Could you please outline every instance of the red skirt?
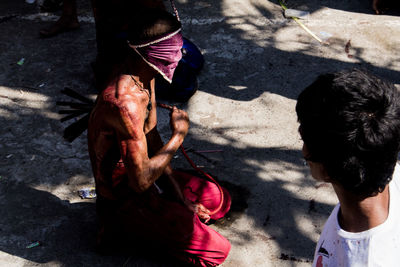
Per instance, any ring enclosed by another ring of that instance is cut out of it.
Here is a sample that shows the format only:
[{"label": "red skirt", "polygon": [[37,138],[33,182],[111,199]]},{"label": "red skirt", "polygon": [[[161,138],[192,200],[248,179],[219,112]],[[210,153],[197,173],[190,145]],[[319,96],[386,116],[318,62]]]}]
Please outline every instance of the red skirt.
[{"label": "red skirt", "polygon": [[[112,205],[107,208],[101,207],[101,201],[97,202],[101,228],[100,232],[104,234],[105,229],[118,227],[125,237],[129,237],[136,242],[143,239],[146,244],[150,244],[185,262],[200,266],[216,266],[222,263],[227,257],[231,247],[229,241],[219,233],[200,221],[197,215],[181,203],[164,197],[154,186],[142,194],[134,194],[122,201],[118,201],[119,205]],[[221,192],[217,185],[211,182],[184,172],[174,172],[185,197],[193,202],[201,203],[208,209],[212,211],[219,206],[221,199]],[[224,201],[221,209],[213,215],[211,219],[218,219],[222,217],[230,210],[230,195],[223,187]]]}]

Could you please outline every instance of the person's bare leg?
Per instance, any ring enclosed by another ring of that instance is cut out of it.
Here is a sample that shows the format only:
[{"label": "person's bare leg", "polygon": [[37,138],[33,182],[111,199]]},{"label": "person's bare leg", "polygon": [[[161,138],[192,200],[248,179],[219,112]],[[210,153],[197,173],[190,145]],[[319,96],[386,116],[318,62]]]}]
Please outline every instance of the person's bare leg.
[{"label": "person's bare leg", "polygon": [[46,29],[44,29],[40,31],[40,35],[43,37],[51,37],[63,32],[73,30],[79,28],[79,22],[77,16],[77,11],[76,0],[64,0],[63,3],[63,9],[62,14],[58,21],[50,27]]},{"label": "person's bare leg", "polygon": [[372,7],[376,14],[380,14],[379,5],[380,0],[373,0]]},{"label": "person's bare leg", "polygon": [[388,10],[391,5],[393,1],[379,0],[373,0],[372,7],[376,14],[382,14],[386,11]]}]

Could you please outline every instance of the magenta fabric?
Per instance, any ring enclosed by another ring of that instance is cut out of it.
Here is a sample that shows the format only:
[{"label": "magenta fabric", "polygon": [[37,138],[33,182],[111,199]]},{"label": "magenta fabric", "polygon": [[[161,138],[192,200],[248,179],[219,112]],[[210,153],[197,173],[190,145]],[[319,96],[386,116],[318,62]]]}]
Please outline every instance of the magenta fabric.
[{"label": "magenta fabric", "polygon": [[158,39],[137,44],[129,43],[129,46],[135,50],[149,65],[157,71],[171,84],[172,80],[173,74],[182,56],[181,50],[183,43],[182,35],[180,29],[176,31],[168,34]]},{"label": "magenta fabric", "polygon": [[[186,199],[190,200],[194,203],[199,203],[203,204],[206,208],[212,212],[211,219],[217,220],[221,218],[230,210],[231,204],[231,198],[229,193],[225,188],[221,187],[223,196],[223,199],[221,196],[221,192],[216,184],[209,182],[201,182],[195,178],[191,175],[187,173],[175,171],[176,174],[179,175],[181,181],[186,181],[183,185],[183,193]],[[224,202],[219,210],[215,210],[219,207],[221,201],[221,197]]]},{"label": "magenta fabric", "polygon": [[[199,220],[197,215],[180,203],[163,198],[154,187],[143,193],[133,195],[128,199],[124,200],[123,206],[119,208],[115,215],[104,214],[104,224],[106,224],[106,220],[116,220],[122,224],[117,228],[123,231],[125,237],[128,237],[138,243],[144,242],[151,245],[154,249],[159,249],[185,262],[190,263],[196,266],[206,267],[219,265],[224,262],[229,253],[231,246],[228,240],[220,234]],[[192,199],[193,195],[186,194],[190,191],[195,194],[198,200],[209,200],[200,203],[211,208],[219,203],[211,201],[214,197],[217,189],[215,184],[204,179],[182,172],[175,172],[175,176],[184,192],[185,196]],[[203,190],[205,187],[212,190]],[[223,215],[229,211],[227,209]]]}]

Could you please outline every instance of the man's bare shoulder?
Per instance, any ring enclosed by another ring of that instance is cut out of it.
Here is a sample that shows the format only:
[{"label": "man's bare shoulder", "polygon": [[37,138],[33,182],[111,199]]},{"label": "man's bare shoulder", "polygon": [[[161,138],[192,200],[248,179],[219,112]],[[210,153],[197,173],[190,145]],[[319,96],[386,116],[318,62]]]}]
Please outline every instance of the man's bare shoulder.
[{"label": "man's bare shoulder", "polygon": [[141,109],[141,102],[139,98],[134,92],[130,92],[130,91],[124,93],[117,96],[116,90],[115,87],[109,87],[103,91],[100,95],[101,101],[114,107],[115,108],[122,110],[130,110],[135,111],[139,109]]},{"label": "man's bare shoulder", "polygon": [[116,96],[116,91],[115,87],[108,87],[98,96],[100,97],[99,102],[107,108],[110,112],[107,116],[107,121],[120,131],[120,132],[128,137],[132,137],[137,136],[143,131],[144,119],[142,108],[140,102],[134,94],[129,92]]}]

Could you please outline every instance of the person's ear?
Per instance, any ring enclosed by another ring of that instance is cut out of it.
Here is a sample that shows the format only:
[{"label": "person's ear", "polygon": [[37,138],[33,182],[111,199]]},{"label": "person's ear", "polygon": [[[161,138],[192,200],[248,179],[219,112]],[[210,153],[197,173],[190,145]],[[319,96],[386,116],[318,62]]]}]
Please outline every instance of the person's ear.
[{"label": "person's ear", "polygon": [[319,181],[324,182],[330,183],[331,181],[331,179],[328,174],[325,167],[322,163],[318,162],[313,162],[315,161],[308,160],[307,163],[309,165],[311,174],[313,178]]}]

